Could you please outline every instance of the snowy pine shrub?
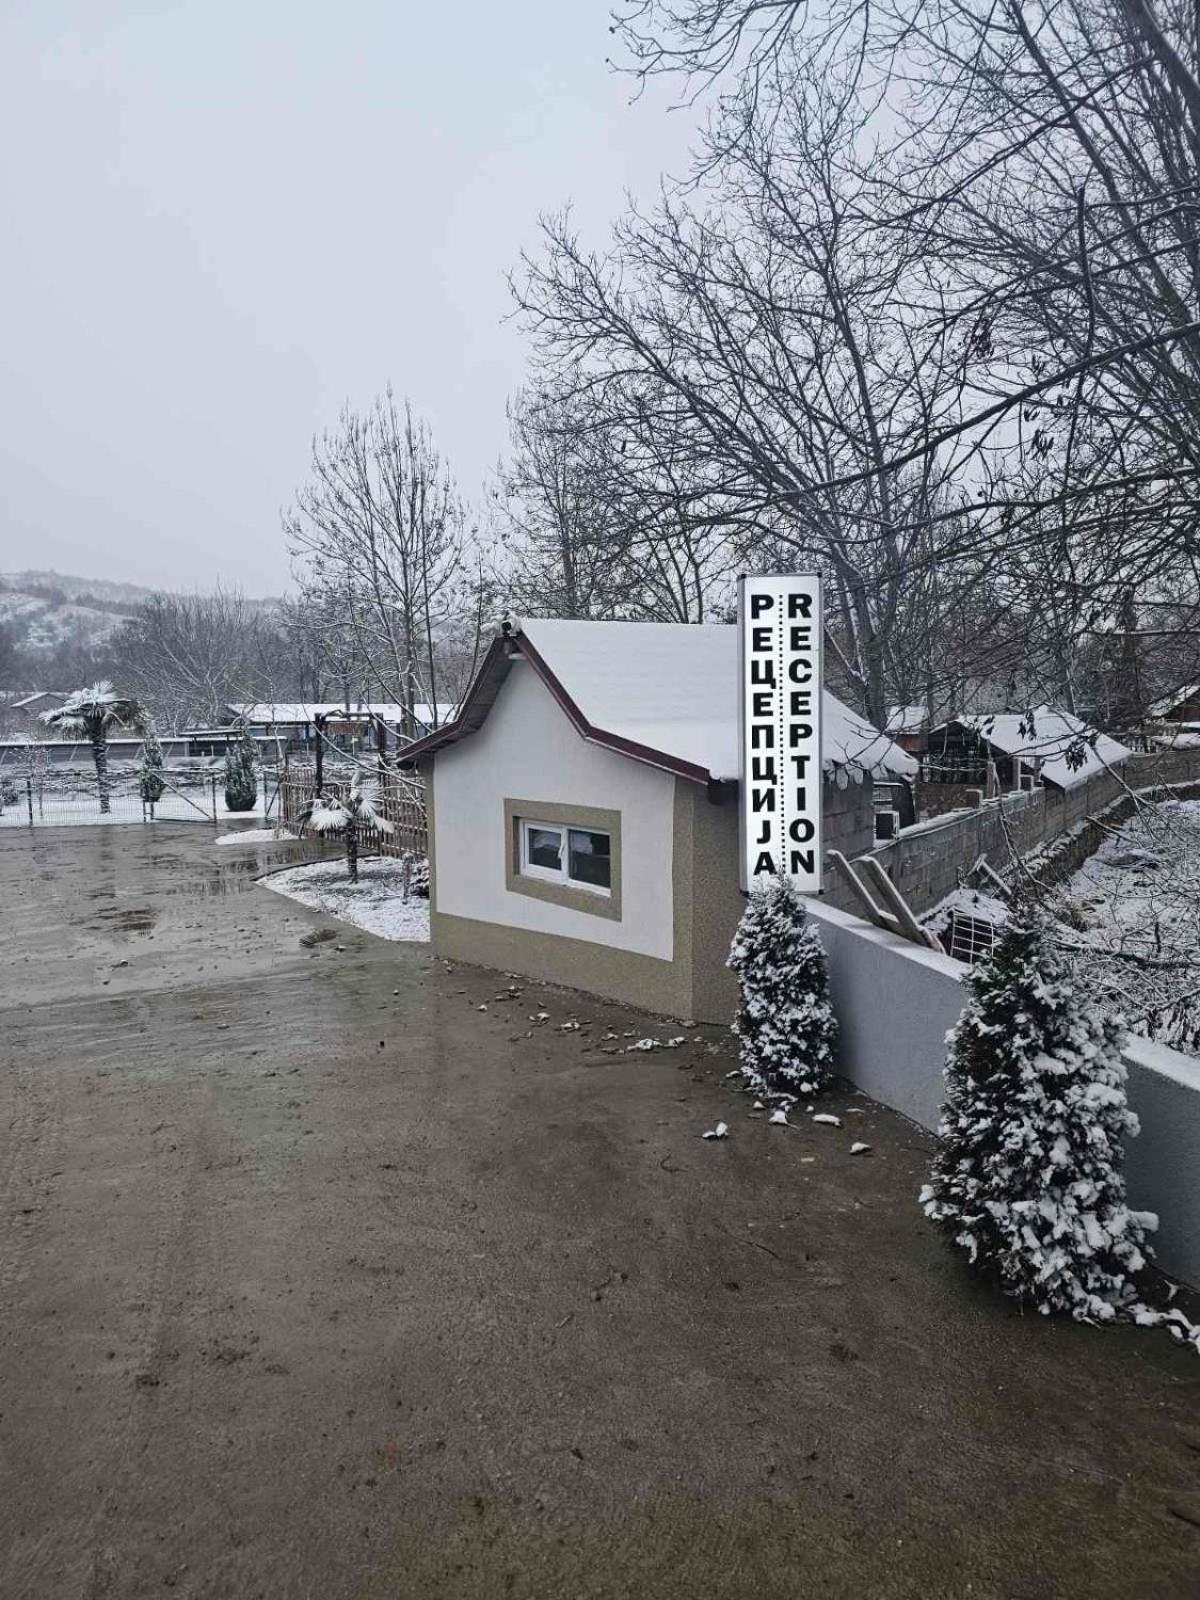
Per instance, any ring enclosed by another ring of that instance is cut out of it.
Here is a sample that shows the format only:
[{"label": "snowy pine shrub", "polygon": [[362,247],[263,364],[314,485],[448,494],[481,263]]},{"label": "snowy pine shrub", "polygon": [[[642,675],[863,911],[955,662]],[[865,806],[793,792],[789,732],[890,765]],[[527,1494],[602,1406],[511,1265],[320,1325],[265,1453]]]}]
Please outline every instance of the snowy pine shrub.
[{"label": "snowy pine shrub", "polygon": [[1137,1119],[1126,1104],[1121,1022],[1078,1000],[1065,965],[1036,913],[1009,922],[989,959],[974,968],[966,981],[972,995],[959,1021],[947,1036],[946,1101],[939,1131],[942,1142],[920,1201],[926,1214],[941,1225],[979,1271],[995,1279],[1006,1293],[1044,1313],[1062,1310],[1081,1320],[1109,1321],[1120,1314],[1141,1322],[1171,1322],[1188,1327],[1182,1316],[1163,1315],[1139,1304],[1131,1278],[1146,1265],[1146,1234],[1157,1226],[1156,1216],[1128,1208],[1123,1172],[1123,1139],[1138,1133]]},{"label": "snowy pine shrub", "polygon": [[159,800],[165,789],[165,781],[163,775],[164,761],[161,747],[155,733],[151,730],[147,732],[144,740],[142,761],[138,774],[138,782],[141,799],[146,803],[153,804]]},{"label": "snowy pine shrub", "polygon": [[409,883],[409,892],[412,897],[429,900],[430,895],[430,879],[429,862],[427,857],[413,857],[412,862]]},{"label": "snowy pine shrub", "polygon": [[226,752],[224,781],[226,810],[232,812],[246,812],[254,810],[257,800],[257,779],[255,749],[252,741],[246,734]]},{"label": "snowy pine shrub", "polygon": [[755,882],[726,963],[738,976],[742,998],[733,1029],[739,1037],[741,1070],[747,1084],[756,1093],[779,1097],[811,1093],[823,1086],[833,1071],[837,1026],[830,1001],[827,959],[817,931],[808,923],[803,901],[789,877],[773,876]]}]

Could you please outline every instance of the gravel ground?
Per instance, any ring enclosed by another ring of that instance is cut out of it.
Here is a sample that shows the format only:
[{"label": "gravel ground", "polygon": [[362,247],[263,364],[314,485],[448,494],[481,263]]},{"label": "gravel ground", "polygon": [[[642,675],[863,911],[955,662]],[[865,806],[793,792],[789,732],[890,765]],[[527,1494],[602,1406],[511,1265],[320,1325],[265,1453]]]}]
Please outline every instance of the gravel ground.
[{"label": "gravel ground", "polygon": [[[1196,1595],[1200,1558],[1200,1362],[1159,1333],[1025,1317],[970,1281],[915,1209],[930,1141],[900,1119],[849,1093],[828,1098],[844,1126],[768,1127],[731,1088],[729,1045],[717,1029],[690,1028],[480,970],[444,968],[422,945],[386,944],[254,887],[296,845],[214,851],[210,829],[166,826],[0,835],[0,1594],[7,1600],[129,1600],[169,1593],[204,1600],[592,1600],[794,1600],[797,1596],[997,1600]],[[605,1038],[676,1037],[674,1050],[607,1054]],[[724,1118],[728,1140],[699,1139]]]}]

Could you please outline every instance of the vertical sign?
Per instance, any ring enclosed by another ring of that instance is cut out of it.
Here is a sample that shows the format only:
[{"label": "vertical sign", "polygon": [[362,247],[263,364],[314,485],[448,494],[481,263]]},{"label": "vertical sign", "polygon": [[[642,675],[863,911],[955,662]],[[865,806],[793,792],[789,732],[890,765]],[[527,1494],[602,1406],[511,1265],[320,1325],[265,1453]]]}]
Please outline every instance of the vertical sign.
[{"label": "vertical sign", "polygon": [[821,578],[817,573],[745,577],[739,580],[741,777],[740,792],[741,881],[745,891],[763,873],[782,873],[791,877],[802,892],[816,894],[822,887],[822,611]]}]

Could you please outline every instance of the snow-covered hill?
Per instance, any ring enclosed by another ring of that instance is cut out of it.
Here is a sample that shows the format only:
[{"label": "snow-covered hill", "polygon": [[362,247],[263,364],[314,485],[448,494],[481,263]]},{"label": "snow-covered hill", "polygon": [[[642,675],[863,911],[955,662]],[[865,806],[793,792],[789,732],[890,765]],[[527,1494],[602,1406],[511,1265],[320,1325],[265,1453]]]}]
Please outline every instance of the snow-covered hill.
[{"label": "snow-covered hill", "polygon": [[[27,570],[0,574],[0,626],[10,623],[17,649],[48,654],[72,639],[90,649],[100,645],[156,590],[135,584],[60,574],[53,571]],[[250,601],[252,605],[270,611],[280,603],[274,599]]]},{"label": "snow-covered hill", "polygon": [[151,591],[132,585],[87,580],[48,572],[29,571],[0,574],[0,624],[10,624],[16,646],[28,651],[49,652],[73,638],[89,648],[101,644]]}]

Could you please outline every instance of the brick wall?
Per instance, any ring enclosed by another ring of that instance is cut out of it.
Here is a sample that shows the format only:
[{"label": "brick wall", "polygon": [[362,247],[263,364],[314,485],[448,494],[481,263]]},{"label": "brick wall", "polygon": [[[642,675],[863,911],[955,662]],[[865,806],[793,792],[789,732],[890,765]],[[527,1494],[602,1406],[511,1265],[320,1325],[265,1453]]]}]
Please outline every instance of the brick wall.
[{"label": "brick wall", "polygon": [[[1066,791],[1041,787],[1031,792],[1011,792],[974,809],[933,817],[915,825],[873,851],[916,913],[928,911],[957,887],[960,872],[968,869],[985,853],[992,868],[1002,872],[1014,853],[1025,855],[1067,835],[1135,789],[1158,785],[1200,783],[1200,749],[1131,755],[1124,764],[1120,776],[1105,771]],[[834,904],[846,904],[843,898],[830,896]],[[1086,847],[1078,859],[1086,859]]]}]

